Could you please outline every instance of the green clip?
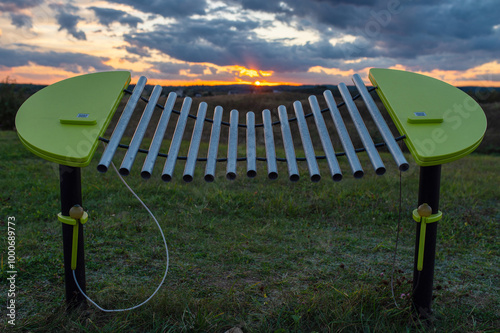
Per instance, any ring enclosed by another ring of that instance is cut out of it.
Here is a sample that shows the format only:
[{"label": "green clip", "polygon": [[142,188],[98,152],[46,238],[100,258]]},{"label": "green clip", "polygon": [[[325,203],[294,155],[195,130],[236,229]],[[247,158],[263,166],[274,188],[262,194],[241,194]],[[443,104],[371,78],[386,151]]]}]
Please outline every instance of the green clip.
[{"label": "green clip", "polygon": [[77,258],[78,238],[79,224],[85,224],[88,220],[88,214],[84,211],[82,218],[77,220],[70,217],[69,216],[65,216],[60,213],[58,215],[58,220],[63,223],[70,225],[73,225],[73,231],[72,250],[71,265],[71,269],[74,270],[76,269]]},{"label": "green clip", "polygon": [[[72,217],[62,215],[62,213],[58,213],[57,215],[60,222],[71,225],[76,225],[77,221],[76,219],[70,218]],[[85,224],[88,220],[88,215],[85,211],[82,217],[79,221],[81,224]]]},{"label": "green clip", "polygon": [[426,225],[429,223],[433,223],[439,221],[442,217],[442,212],[439,210],[437,214],[433,214],[427,217],[420,216],[416,208],[413,212],[413,219],[417,222],[421,223],[420,230],[419,247],[417,263],[417,270],[422,272],[423,267],[424,249],[425,245]]}]

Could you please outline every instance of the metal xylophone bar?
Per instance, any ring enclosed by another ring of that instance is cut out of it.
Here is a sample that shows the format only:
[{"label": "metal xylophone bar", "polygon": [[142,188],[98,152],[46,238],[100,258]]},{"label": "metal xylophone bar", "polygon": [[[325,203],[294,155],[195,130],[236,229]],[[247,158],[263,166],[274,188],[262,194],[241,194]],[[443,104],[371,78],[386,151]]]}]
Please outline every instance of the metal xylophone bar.
[{"label": "metal xylophone bar", "polygon": [[145,132],[148,125],[152,116],[156,104],[161,94],[162,86],[155,86],[151,95],[150,103],[148,103],[146,107],[138,125],[126,154],[123,160],[119,170],[120,174],[124,175],[128,175],[132,166],[134,162],[141,143],[144,137]]},{"label": "metal xylophone bar", "polygon": [[102,156],[101,161],[98,166],[98,171],[102,172],[106,172],[119,144],[122,137],[124,133],[136,106],[141,96],[143,90],[146,84],[147,80],[146,78],[142,76],[139,79],[130,97],[118,122],[115,128],[109,141],[105,151]]},{"label": "metal xylophone bar", "polygon": [[289,124],[287,112],[285,107],[282,105],[278,107],[278,109],[280,122],[283,139],[283,143],[285,151],[286,158],[288,166],[289,176],[290,181],[295,182],[299,180],[299,174],[296,156],[293,144],[293,141]]},{"label": "metal xylophone bar", "polygon": [[299,101],[293,102],[293,105],[298,125],[300,135],[309,170],[310,176],[311,181],[318,182],[321,178],[312,142],[303,110],[302,105]]},{"label": "metal xylophone bar", "polygon": [[209,148],[207,158],[207,162],[205,171],[205,175],[204,179],[208,182],[213,182],[215,178],[215,173],[217,158],[221,127],[223,110],[221,106],[216,106],[214,113],[214,117],[212,125],[212,130],[210,138]]},{"label": "metal xylophone bar", "polygon": [[338,109],[337,105],[334,99],[333,95],[329,89],[323,93],[329,109],[334,122],[341,141],[342,145],[351,167],[353,174],[355,178],[361,178],[364,174],[363,170],[353,145],[346,127]]},{"label": "metal xylophone bar", "polygon": [[325,154],[331,171],[333,181],[339,181],[342,179],[342,175],[340,167],[336,157],[334,149],[330,139],[326,125],[322,116],[318,102],[316,96],[309,96],[309,102],[314,115],[314,119],[320,135],[320,139],[322,143]]},{"label": "metal xylophone bar", "polygon": [[160,119],[157,125],[149,150],[148,154],[144,162],[143,167],[141,172],[141,176],[146,179],[150,178],[153,170],[156,159],[159,153],[162,141],[167,128],[168,124],[177,96],[175,93],[171,92],[168,96]]},{"label": "metal xylophone bar", "polygon": [[[189,182],[193,180],[196,161],[206,161],[204,180],[210,182],[215,179],[216,162],[226,162],[226,178],[231,180],[237,178],[237,161],[247,161],[247,177],[255,177],[257,173],[256,160],[267,161],[268,178],[275,180],[278,176],[277,160],[287,162],[290,181],[299,181],[297,161],[306,161],[311,181],[316,182],[321,179],[317,159],[326,159],[333,181],[339,181],[343,178],[337,156],[345,155],[355,178],[361,178],[364,173],[356,152],[366,151],[377,175],[385,174],[386,169],[377,150],[376,146],[387,146],[400,171],[406,171],[409,165],[396,142],[402,138],[394,138],[368,90],[358,75],[354,75],[353,80],[360,94],[352,97],[346,85],[342,82],[338,86],[343,102],[337,104],[330,90],[326,90],[323,95],[329,109],[321,110],[316,96],[309,96],[309,102],[312,113],[305,115],[302,103],[298,101],[293,103],[295,118],[289,118],[285,106],[278,106],[279,121],[272,122],[271,112],[267,109],[262,111],[263,124],[255,124],[255,114],[251,111],[246,114],[246,124],[239,124],[239,110],[231,110],[229,123],[222,121],[223,110],[219,105],[215,109],[213,119],[206,118],[207,106],[206,102],[201,102],[196,117],[190,113],[192,98],[185,97],[180,112],[173,109],[177,95],[170,93],[163,107],[157,104],[161,91],[161,86],[155,86],[149,99],[141,97],[146,81],[145,77],[140,78],[127,103],[98,165],[98,171],[106,172],[118,146],[129,148],[120,168],[121,175],[128,175],[138,152],[148,153],[141,172],[142,178],[150,179],[157,156],[167,157],[161,177],[164,181],[171,181],[177,160],[182,159],[187,161],[184,167],[183,181]],[[363,99],[372,118],[385,143],[375,145],[361,116],[354,102],[359,96]],[[147,103],[129,146],[121,145],[120,141],[140,98]],[[157,106],[163,110],[148,151],[139,149],[152,115]],[[338,109],[342,105],[346,106],[357,132],[363,144],[363,148],[355,150],[351,138]],[[340,153],[335,152],[323,114],[329,110],[344,151]],[[167,154],[161,154],[160,150],[172,111],[179,115]],[[189,117],[196,119],[187,157],[179,156],[180,147]],[[315,152],[306,118],[313,117],[325,156],[317,156]],[[198,157],[204,122],[211,123],[211,132],[207,158]],[[290,125],[293,121],[297,124],[305,157],[296,157]],[[229,127],[227,158],[217,158],[222,125]],[[276,157],[273,128],[279,124],[286,158]],[[257,127],[263,127],[266,158],[256,156]],[[240,127],[246,129],[246,157],[238,157],[238,132]]]},{"label": "metal xylophone bar", "polygon": [[262,113],[263,122],[264,128],[264,133],[266,152],[266,156],[268,171],[268,175],[269,179],[274,179],[278,178],[278,171],[276,157],[274,140],[272,124],[271,115],[270,111],[266,108]]},{"label": "metal xylophone bar", "polygon": [[247,176],[250,178],[254,178],[257,174],[256,157],[257,159],[256,152],[256,143],[255,120],[255,114],[251,111],[246,114],[247,136],[246,146],[247,156]]},{"label": "metal xylophone bar", "polygon": [[361,139],[372,164],[375,170],[377,175],[381,175],[385,173],[386,169],[381,159],[365,124],[362,119],[360,114],[348,90],[348,89],[344,83],[340,83],[338,87],[341,94],[356,128]]},{"label": "metal xylophone bar", "polygon": [[172,140],[162,174],[162,179],[165,181],[171,181],[176,162],[183,136],[192,102],[191,98],[188,97],[184,99],[179,118],[173,136]]},{"label": "metal xylophone bar", "polygon": [[368,91],[361,78],[358,74],[353,74],[353,80],[360,94],[365,102],[366,106],[372,117],[389,150],[399,167],[401,171],[405,171],[409,169],[409,165],[402,154],[397,144],[381,114],[379,110]]},{"label": "metal xylophone bar", "polygon": [[185,167],[183,178],[184,181],[189,182],[193,181],[193,175],[194,173],[196,160],[197,158],[203,130],[204,121],[208,105],[203,102],[199,104],[199,108],[195,125],[192,135],[191,142]]},{"label": "metal xylophone bar", "polygon": [[238,135],[238,120],[239,112],[233,109],[230,113],[230,124],[228,140],[227,165],[226,177],[230,180],[234,180],[237,176],[236,172],[237,166],[237,157]]}]

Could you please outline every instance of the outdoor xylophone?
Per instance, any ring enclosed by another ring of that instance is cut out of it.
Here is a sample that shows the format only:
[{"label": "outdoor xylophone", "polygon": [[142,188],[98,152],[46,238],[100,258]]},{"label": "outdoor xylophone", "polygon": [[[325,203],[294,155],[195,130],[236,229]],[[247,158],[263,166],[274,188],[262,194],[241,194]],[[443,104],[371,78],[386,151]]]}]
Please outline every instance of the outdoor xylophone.
[{"label": "outdoor xylophone", "polygon": [[[140,175],[147,179],[152,176],[154,167],[160,158],[164,159],[161,179],[166,182],[173,180],[175,167],[179,160],[185,160],[182,178],[186,183],[194,180],[195,165],[203,164],[205,168],[204,180],[210,182],[215,180],[217,162],[226,163],[226,178],[231,180],[237,178],[237,161],[246,162],[247,177],[257,176],[257,160],[266,161],[268,178],[275,180],[278,176],[277,161],[286,162],[290,181],[298,181],[300,177],[297,161],[306,161],[310,180],[317,183],[321,178],[317,160],[326,160],[332,180],[341,181],[343,174],[337,158],[346,155],[353,177],[360,178],[365,174],[356,152],[366,151],[376,174],[381,176],[387,170],[376,148],[386,146],[400,171],[407,171],[409,165],[396,141],[403,140],[420,168],[418,204],[412,215],[417,223],[416,232],[413,304],[420,315],[427,316],[431,310],[437,223],[443,214],[438,210],[441,164],[456,160],[470,153],[480,144],[486,129],[486,118],[480,106],[469,96],[460,90],[439,80],[415,73],[385,69],[371,69],[368,76],[374,88],[367,88],[359,75],[354,75],[353,80],[359,94],[353,97],[345,83],[337,85],[343,101],[337,104],[331,91],[327,89],[323,95],[328,108],[321,110],[316,96],[309,96],[311,113],[305,114],[302,104],[298,101],[293,104],[295,117],[289,118],[285,106],[278,106],[278,120],[273,122],[271,112],[267,109],[262,111],[262,123],[256,124],[254,112],[246,112],[245,123],[240,123],[239,111],[231,109],[229,122],[222,121],[223,110],[219,105],[215,108],[212,119],[206,118],[208,104],[200,102],[196,116],[191,113],[192,99],[185,97],[180,111],[173,110],[177,97],[172,91],[163,105],[157,104],[163,88],[155,85],[148,99],[144,96],[146,77],[140,77],[132,92],[127,90],[131,73],[123,71],[97,73],[78,76],[50,85],[32,96],[22,105],[16,117],[16,127],[22,143],[34,154],[60,165],[61,213],[57,216],[62,221],[67,303],[73,305],[85,302],[73,279],[73,270],[80,286],[85,290],[85,277],[83,227],[88,218],[87,214],[74,206],[82,204],[80,168],[90,163],[100,141],[108,142],[97,168],[100,172],[106,172],[119,146],[127,149],[119,169],[120,174],[128,176],[139,152],[146,154]],[[354,101],[362,98],[384,142],[375,145]],[[147,102],[129,145],[121,144],[122,138],[141,98]],[[364,147],[356,149],[339,110],[345,105]],[[371,95],[373,89],[378,94],[401,136],[394,137]],[[102,137],[125,93],[130,95],[109,140]],[[148,150],[140,148],[152,116],[156,112],[162,112]],[[313,117],[324,153],[321,157],[316,155],[307,122],[307,117]],[[188,120],[195,120],[187,156],[178,156]],[[205,121],[211,124],[208,154],[202,157],[198,154]],[[285,157],[276,157],[273,126],[280,126]],[[227,156],[219,159],[219,143],[223,127],[228,127]],[[238,156],[238,131],[246,131],[246,156]],[[262,128],[266,157],[257,157],[258,127]],[[331,139],[334,134],[340,139],[343,152],[336,152]],[[173,134],[167,134],[167,125],[172,122],[172,114],[178,115]],[[302,144],[304,157],[296,157],[294,141]],[[297,125],[300,138],[294,137],[290,128]],[[161,148],[167,138],[171,138],[167,153]],[[335,126],[327,127],[324,117],[331,117]]]}]

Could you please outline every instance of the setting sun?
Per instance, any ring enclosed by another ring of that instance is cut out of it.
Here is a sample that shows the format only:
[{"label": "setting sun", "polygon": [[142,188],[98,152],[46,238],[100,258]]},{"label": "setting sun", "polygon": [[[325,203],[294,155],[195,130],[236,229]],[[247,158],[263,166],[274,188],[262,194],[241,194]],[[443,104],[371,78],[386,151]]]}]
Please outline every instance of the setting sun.
[{"label": "setting sun", "polygon": [[254,85],[259,86],[261,85],[261,82],[260,81],[256,81],[255,80]]}]

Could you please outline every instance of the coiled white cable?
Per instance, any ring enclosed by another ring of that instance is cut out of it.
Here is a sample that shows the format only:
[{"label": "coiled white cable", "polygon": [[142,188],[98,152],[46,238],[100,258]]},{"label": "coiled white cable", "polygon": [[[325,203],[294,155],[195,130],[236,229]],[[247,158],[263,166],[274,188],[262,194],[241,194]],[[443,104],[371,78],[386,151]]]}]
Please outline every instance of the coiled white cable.
[{"label": "coiled white cable", "polygon": [[154,220],[159,230],[163,240],[165,246],[166,258],[166,267],[165,272],[161,281],[155,291],[143,302],[139,304],[129,308],[121,309],[105,309],[100,306],[93,301],[90,297],[85,294],[78,283],[77,278],[76,280],[75,270],[72,271],[74,280],[78,289],[83,296],[91,303],[95,306],[102,311],[107,312],[119,312],[132,310],[137,308],[145,304],[152,298],[153,298],[163,284],[167,275],[169,267],[169,253],[167,243],[162,229],[159,223],[154,215],[151,211],[141,199],[133,190],[127,183],[119,173],[113,162],[111,163],[115,171],[118,175],[121,180],[129,190],[132,193]]}]

